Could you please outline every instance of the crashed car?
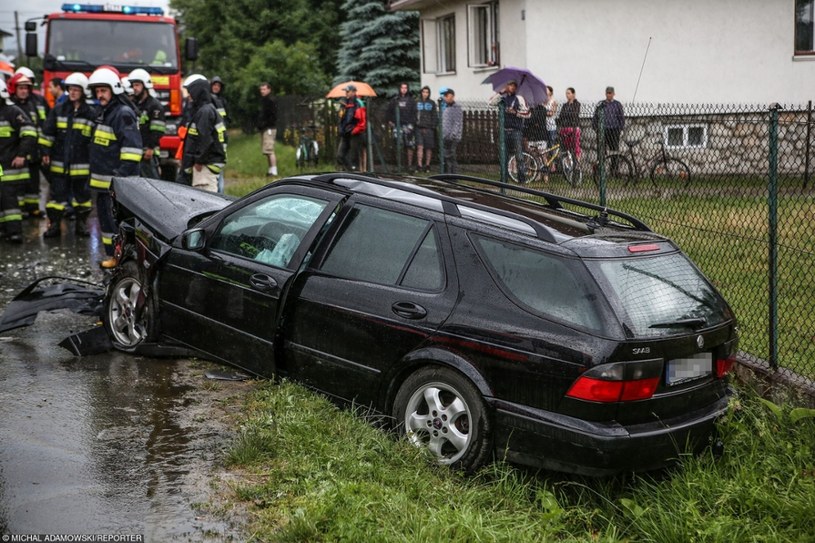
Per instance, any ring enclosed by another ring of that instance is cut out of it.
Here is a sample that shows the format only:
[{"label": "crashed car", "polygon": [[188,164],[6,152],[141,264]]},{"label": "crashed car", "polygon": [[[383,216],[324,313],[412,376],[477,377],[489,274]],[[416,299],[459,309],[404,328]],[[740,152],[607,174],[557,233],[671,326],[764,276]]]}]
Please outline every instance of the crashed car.
[{"label": "crashed car", "polygon": [[339,401],[367,406],[392,418],[397,429],[418,446],[428,447],[441,463],[472,470],[495,458],[562,471],[594,475],[655,469],[708,445],[715,432],[715,420],[726,411],[731,391],[726,377],[737,350],[737,319],[721,295],[676,245],[631,215],[547,193],[459,175],[438,175],[426,179],[386,178],[339,173],[288,178],[235,201],[177,184],[139,178],[116,178],[112,186],[120,230],[114,242],[119,263],[104,300],[103,320],[117,349],[134,350],[146,342],[179,346],[263,377],[287,376]]}]

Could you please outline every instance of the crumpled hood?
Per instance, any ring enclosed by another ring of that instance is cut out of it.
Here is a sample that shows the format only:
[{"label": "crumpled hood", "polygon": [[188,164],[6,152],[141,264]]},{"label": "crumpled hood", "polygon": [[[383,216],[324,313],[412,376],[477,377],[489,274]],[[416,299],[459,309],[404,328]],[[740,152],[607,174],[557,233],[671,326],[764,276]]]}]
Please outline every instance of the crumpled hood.
[{"label": "crumpled hood", "polygon": [[122,206],[152,229],[155,234],[169,242],[188,228],[193,219],[219,210],[227,206],[235,198],[224,195],[196,189],[186,185],[159,180],[140,177],[114,177],[112,184],[112,189],[117,205]]},{"label": "crumpled hood", "polygon": [[187,89],[191,97],[196,108],[208,103],[212,103],[212,100],[209,83],[203,79],[195,81],[187,87]]}]

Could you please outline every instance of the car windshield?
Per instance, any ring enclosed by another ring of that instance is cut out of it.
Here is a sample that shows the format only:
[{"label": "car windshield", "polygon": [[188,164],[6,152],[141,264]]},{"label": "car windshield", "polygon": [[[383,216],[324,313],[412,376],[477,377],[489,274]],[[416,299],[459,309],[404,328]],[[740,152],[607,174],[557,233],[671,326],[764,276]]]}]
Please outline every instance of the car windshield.
[{"label": "car windshield", "polygon": [[174,27],[169,23],[134,22],[107,20],[91,20],[63,19],[52,21],[49,31],[47,52],[57,61],[66,64],[74,63],[95,66],[106,64],[122,67],[149,66],[161,71],[176,70],[178,65],[176,41]]},{"label": "car windshield", "polygon": [[589,262],[589,267],[602,282],[607,282],[614,294],[608,296],[612,304],[620,308],[621,318],[628,329],[638,337],[646,336],[655,337],[680,334],[686,334],[690,331],[717,325],[732,317],[729,308],[717,292],[682,253],[651,257]]}]

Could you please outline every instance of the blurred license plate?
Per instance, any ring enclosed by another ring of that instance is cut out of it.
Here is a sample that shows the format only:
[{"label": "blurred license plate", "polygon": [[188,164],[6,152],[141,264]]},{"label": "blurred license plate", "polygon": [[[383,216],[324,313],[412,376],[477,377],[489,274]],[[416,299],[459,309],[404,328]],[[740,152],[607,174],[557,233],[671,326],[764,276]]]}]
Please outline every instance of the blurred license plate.
[{"label": "blurred license plate", "polygon": [[707,376],[712,373],[712,353],[699,353],[692,356],[678,359],[670,360],[667,367],[666,385],[675,385],[687,381]]}]

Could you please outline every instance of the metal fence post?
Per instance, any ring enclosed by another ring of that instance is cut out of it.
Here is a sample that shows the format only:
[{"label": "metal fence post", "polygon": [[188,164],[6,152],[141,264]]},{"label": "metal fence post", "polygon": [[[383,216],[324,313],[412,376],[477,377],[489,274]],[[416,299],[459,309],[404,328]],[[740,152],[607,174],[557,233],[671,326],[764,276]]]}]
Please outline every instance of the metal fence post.
[{"label": "metal fence post", "polygon": [[769,174],[768,203],[769,283],[769,365],[774,369],[778,369],[778,240],[777,236],[778,220],[778,124],[780,104],[772,104],[770,108],[769,147]]},{"label": "metal fence post", "polygon": [[397,172],[402,172],[402,165],[401,161],[402,153],[402,133],[401,128],[400,109],[399,105],[398,100],[394,103],[395,109],[395,123],[396,151],[397,168]]},{"label": "metal fence post", "polygon": [[812,107],[812,100],[809,100],[807,110],[806,133],[806,143],[805,166],[805,171],[803,184],[803,188],[806,189],[808,185],[810,176],[810,164],[811,142]]},{"label": "metal fence post", "polygon": [[373,155],[373,142],[370,109],[368,109],[373,101],[371,97],[368,101],[368,108],[366,108],[366,133],[367,139],[366,143],[367,149],[366,157],[367,161],[366,165],[369,172],[374,173],[375,171],[374,165],[375,163]]},{"label": "metal fence post", "polygon": [[438,154],[440,173],[445,173],[444,154],[443,123],[443,107],[445,104],[443,98],[439,98],[438,103],[438,150],[439,148]]},{"label": "metal fence post", "polygon": [[597,135],[598,141],[597,145],[598,149],[598,169],[597,174],[599,182],[599,204],[606,207],[606,176],[604,160],[605,160],[605,136],[604,132],[605,116],[605,110],[606,102],[604,101],[598,105],[598,112]]},{"label": "metal fence post", "polygon": [[[507,183],[507,160],[505,142],[506,144],[505,123],[505,112],[507,104],[502,96],[498,108],[499,156],[500,178],[501,183]],[[504,192],[503,186],[500,192]]]}]

